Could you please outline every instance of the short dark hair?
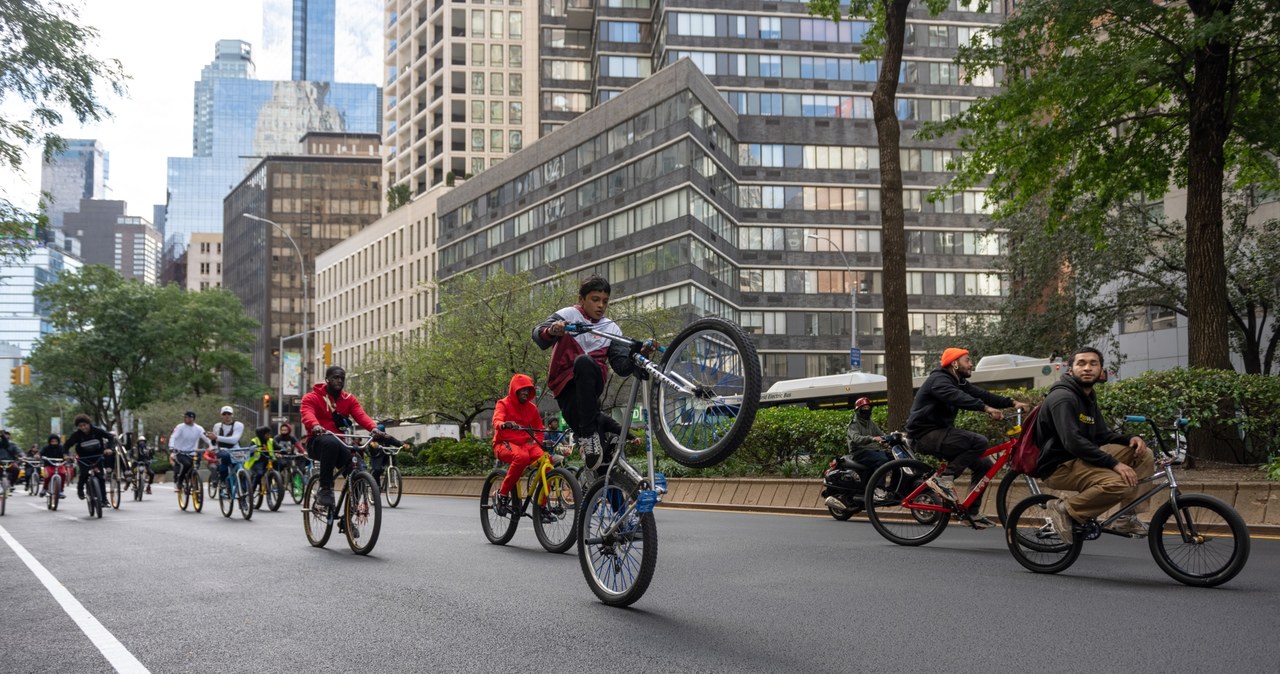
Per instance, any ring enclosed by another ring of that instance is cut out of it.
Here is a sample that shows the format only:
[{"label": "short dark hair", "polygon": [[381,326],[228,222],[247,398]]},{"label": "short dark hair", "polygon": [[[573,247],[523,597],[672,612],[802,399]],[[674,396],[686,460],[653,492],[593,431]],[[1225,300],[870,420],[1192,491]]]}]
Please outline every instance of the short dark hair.
[{"label": "short dark hair", "polygon": [[256,428],[256,435],[270,434],[271,430],[269,426],[261,426]]},{"label": "short dark hair", "polygon": [[90,417],[86,414],[81,413],[74,418],[73,425],[79,425],[80,423],[84,423],[92,425],[92,421]]},{"label": "short dark hair", "polygon": [[1092,353],[1097,355],[1099,360],[1100,365],[1104,365],[1105,361],[1104,356],[1101,351],[1093,347],[1080,347],[1073,352],[1070,358],[1069,365],[1073,366],[1075,361],[1079,355],[1086,353]]},{"label": "short dark hair", "polygon": [[345,376],[345,369],[338,365],[332,365],[326,369],[325,374],[325,378],[326,380],[338,372],[342,372]]},{"label": "short dark hair", "polygon": [[606,295],[611,294],[611,287],[609,282],[604,278],[598,275],[592,275],[584,280],[580,286],[578,296],[583,299],[589,292],[599,291],[605,293]]}]

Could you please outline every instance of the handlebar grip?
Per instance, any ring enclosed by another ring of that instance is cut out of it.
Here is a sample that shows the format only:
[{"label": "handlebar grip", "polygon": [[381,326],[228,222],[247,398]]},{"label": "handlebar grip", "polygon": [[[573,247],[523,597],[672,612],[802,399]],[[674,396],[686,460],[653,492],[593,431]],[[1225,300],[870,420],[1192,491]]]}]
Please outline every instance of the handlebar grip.
[{"label": "handlebar grip", "polygon": [[581,334],[589,331],[591,327],[586,324],[578,323],[566,323],[565,328],[566,334]]},{"label": "handlebar grip", "polygon": [[1138,423],[1142,423],[1148,421],[1147,417],[1139,415],[1128,415],[1124,418],[1126,422]]}]

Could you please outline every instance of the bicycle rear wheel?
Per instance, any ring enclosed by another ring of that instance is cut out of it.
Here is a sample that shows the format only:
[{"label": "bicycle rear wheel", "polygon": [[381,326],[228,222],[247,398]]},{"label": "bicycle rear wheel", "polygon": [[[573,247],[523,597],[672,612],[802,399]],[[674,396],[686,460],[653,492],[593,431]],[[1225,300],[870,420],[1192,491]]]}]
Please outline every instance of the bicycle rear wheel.
[{"label": "bicycle rear wheel", "polygon": [[495,470],[486,478],[480,499],[480,512],[482,528],[487,540],[496,545],[503,545],[510,541],[516,530],[520,514],[513,498],[513,504],[507,513],[499,514],[497,506],[498,492],[507,472],[500,470]]},{"label": "bicycle rear wheel", "polygon": [[[600,601],[611,606],[627,606],[642,598],[653,577],[657,559],[657,543],[656,522],[652,512],[626,514],[626,507],[635,500],[628,499],[617,485],[597,479],[584,498],[578,518],[578,558],[587,583]],[[606,536],[604,531],[625,517],[613,534]]]},{"label": "bicycle rear wheel", "polygon": [[1156,511],[1150,523],[1148,538],[1153,557],[1162,570],[1177,581],[1188,585],[1206,587],[1217,586],[1234,578],[1244,567],[1250,552],[1250,541],[1247,527],[1241,516],[1230,506],[1217,498],[1203,494],[1187,494],[1177,496],[1177,518],[1172,502],[1167,502]]},{"label": "bicycle rear wheel", "polygon": [[672,459],[685,466],[697,468],[713,466],[728,458],[738,447],[752,425],[759,402],[761,383],[760,365],[754,344],[738,325],[718,318],[705,318],[694,322],[678,334],[667,348],[659,369],[670,378],[693,385],[693,392],[685,393],[655,379],[649,384],[655,388],[650,401],[650,425],[656,432],[658,443]]},{"label": "bicycle rear wheel", "polygon": [[237,482],[237,501],[240,512],[244,520],[251,520],[255,507],[254,505],[255,491],[252,486],[252,481],[246,470],[242,469],[237,471],[235,478]]},{"label": "bicycle rear wheel", "polygon": [[142,501],[145,487],[145,483],[146,477],[145,472],[140,471],[134,475],[134,480],[133,493],[135,501]]},{"label": "bicycle rear wheel", "polygon": [[893,543],[905,546],[919,546],[935,540],[949,524],[950,513],[938,510],[914,508],[910,506],[945,506],[944,502],[931,490],[919,485],[935,471],[928,464],[910,459],[889,461],[874,472],[865,488],[865,493],[872,496],[865,500],[867,517],[877,532]]},{"label": "bicycle rear wheel", "polygon": [[532,517],[535,534],[539,542],[548,552],[563,553],[571,547],[574,541],[577,506],[581,499],[581,491],[577,481],[567,469],[554,467],[546,476],[548,493],[544,496],[539,485],[534,497]]},{"label": "bicycle rear wheel", "polygon": [[7,478],[0,478],[0,516],[4,516],[7,506],[8,495],[9,490],[9,486]]},{"label": "bicycle rear wheel", "polygon": [[196,513],[201,512],[204,500],[203,487],[199,475],[193,471],[189,479],[191,483],[189,487],[191,491],[190,496],[190,500]]},{"label": "bicycle rear wheel", "polygon": [[207,494],[209,498],[218,498],[220,494],[218,472],[217,468],[211,466],[209,469],[209,474],[207,480]]},{"label": "bicycle rear wheel", "polygon": [[403,478],[398,468],[392,466],[387,469],[384,475],[385,488],[383,490],[388,507],[393,508],[397,507],[401,499],[403,484]]},{"label": "bicycle rear wheel", "polygon": [[1036,573],[1057,573],[1070,567],[1078,558],[1082,550],[1084,533],[1077,531],[1071,543],[1065,543],[1048,518],[1048,504],[1059,497],[1047,494],[1032,495],[1012,507],[1004,524],[1006,543],[1015,560],[1025,568]]},{"label": "bicycle rear wheel", "polygon": [[305,534],[310,544],[314,547],[324,547],[329,539],[332,531],[332,522],[326,508],[314,504],[319,492],[319,475],[313,475],[308,482],[304,491],[302,503],[302,512]]},{"label": "bicycle rear wheel", "polygon": [[1026,498],[1032,495],[1031,484],[1035,483],[1035,478],[1013,470],[1009,468],[1001,479],[996,494],[997,517],[1002,524],[1006,521],[1010,508]]},{"label": "bicycle rear wheel", "polygon": [[288,481],[290,496],[295,504],[301,504],[306,486],[306,482],[300,472],[293,470]]},{"label": "bicycle rear wheel", "polygon": [[192,475],[187,477],[183,484],[175,483],[174,489],[180,509],[186,511],[191,500],[190,487],[190,480],[196,476]]},{"label": "bicycle rear wheel", "polygon": [[380,531],[382,504],[380,490],[370,474],[361,471],[353,474],[345,483],[343,496],[345,505],[343,515],[347,540],[352,551],[359,555],[367,555],[372,551],[377,542]]}]

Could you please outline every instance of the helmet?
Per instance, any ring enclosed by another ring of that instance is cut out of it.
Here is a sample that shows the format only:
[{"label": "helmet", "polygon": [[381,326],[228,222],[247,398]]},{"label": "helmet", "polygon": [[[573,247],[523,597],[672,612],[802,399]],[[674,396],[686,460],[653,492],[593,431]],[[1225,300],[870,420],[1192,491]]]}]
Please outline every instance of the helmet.
[{"label": "helmet", "polygon": [[870,407],[872,402],[866,397],[861,397],[855,401],[854,406],[855,408]]}]

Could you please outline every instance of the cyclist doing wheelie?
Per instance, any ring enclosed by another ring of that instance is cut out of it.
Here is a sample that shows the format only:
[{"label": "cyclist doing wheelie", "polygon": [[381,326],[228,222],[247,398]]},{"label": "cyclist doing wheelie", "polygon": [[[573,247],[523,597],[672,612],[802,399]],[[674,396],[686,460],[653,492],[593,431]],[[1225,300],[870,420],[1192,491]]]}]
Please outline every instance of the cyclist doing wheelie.
[{"label": "cyclist doing wheelie", "polygon": [[[604,433],[621,434],[621,424],[601,412],[599,400],[604,391],[609,366],[620,376],[627,376],[636,371],[628,345],[587,332],[570,335],[566,329],[567,324],[579,324],[604,333],[621,336],[621,330],[612,320],[605,317],[612,288],[606,279],[592,275],[581,284],[577,304],[559,310],[532,330],[532,339],[542,349],[552,348],[547,385],[551,390],[564,417],[580,443],[586,465],[593,470],[610,462],[610,447],[601,440]],[[639,347],[640,353],[647,358],[657,346],[651,342],[644,342]]]},{"label": "cyclist doing wheelie", "polygon": [[[968,350],[953,347],[943,350],[939,368],[931,372],[916,394],[905,427],[914,449],[943,459],[948,463],[943,474],[929,478],[928,486],[942,498],[951,502],[959,501],[954,489],[954,479],[966,469],[970,470],[975,484],[992,468],[992,461],[981,456],[988,446],[987,438],[977,433],[953,427],[956,416],[960,409],[983,412],[996,421],[1004,418],[1000,408],[1014,407],[1022,411],[1031,408],[1027,403],[988,392],[968,382],[974,368]],[[968,512],[969,524],[976,529],[985,529],[996,525],[981,513],[981,497],[971,504]]]},{"label": "cyclist doing wheelie", "polygon": [[541,432],[531,435],[525,431],[513,430],[518,427],[544,429],[543,423],[537,405],[532,402],[536,392],[533,380],[529,376],[518,373],[511,378],[508,396],[496,402],[492,420],[493,428],[493,450],[498,460],[509,465],[506,476],[500,486],[496,506],[498,516],[506,516],[511,506],[509,494],[528,466],[543,455],[541,444],[544,438]]},{"label": "cyclist doing wheelie", "polygon": [[[50,434],[46,445],[40,449],[40,454],[44,468],[43,485],[41,493],[42,498],[48,494],[49,483],[53,475],[57,474],[61,476],[61,484],[65,485],[69,479],[69,467],[63,463],[56,465],[46,459],[54,459],[60,462],[66,458],[66,448],[61,441],[61,437],[57,434]],[[64,494],[58,493],[58,499],[64,498]]]},{"label": "cyclist doing wheelie", "polygon": [[[102,428],[92,426],[91,420],[86,414],[80,414],[75,417],[74,422],[77,430],[67,438],[66,445],[68,451],[74,449],[78,458],[87,465],[92,465],[92,460],[99,457],[102,462],[114,454],[114,437]],[[81,500],[85,500],[85,489],[87,481],[92,471],[87,469],[79,471],[77,486],[77,495]],[[105,485],[102,492],[105,494]]]},{"label": "cyclist doing wheelie", "polygon": [[[1139,496],[1138,479],[1155,473],[1155,458],[1142,436],[1117,433],[1108,428],[1097,403],[1094,387],[1101,379],[1103,371],[1103,355],[1096,348],[1084,347],[1073,353],[1068,371],[1049,390],[1033,430],[1041,452],[1036,471],[1046,487],[1077,492],[1069,498],[1052,501],[1048,504],[1049,514],[1062,541],[1069,544],[1073,541],[1073,526],[1098,517],[1115,505],[1126,506]],[[1144,537],[1147,533],[1147,527],[1134,515],[1126,515],[1112,523],[1108,530],[1133,537]],[[1149,503],[1137,506],[1136,512],[1142,512]]]},{"label": "cyclist doing wheelie", "polygon": [[183,421],[174,428],[169,437],[170,454],[171,461],[175,467],[174,484],[176,488],[180,488],[184,483],[187,477],[192,474],[196,467],[196,461],[202,445],[207,446],[211,444],[203,427],[195,423],[196,413],[189,410],[184,413]]},{"label": "cyclist doing wheelie", "polygon": [[352,421],[371,433],[375,440],[398,446],[399,441],[378,431],[374,420],[367,415],[354,395],[344,391],[346,372],[341,366],[333,365],[325,371],[325,382],[316,384],[301,400],[301,416],[304,427],[309,430],[308,453],[320,463],[319,490],[316,501],[317,505],[331,508],[336,504],[333,493],[334,471],[335,467],[348,468],[352,463],[351,449],[338,437],[333,434],[346,432],[340,429],[349,428]]}]

